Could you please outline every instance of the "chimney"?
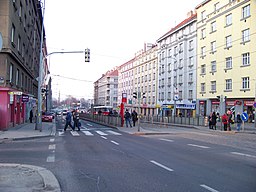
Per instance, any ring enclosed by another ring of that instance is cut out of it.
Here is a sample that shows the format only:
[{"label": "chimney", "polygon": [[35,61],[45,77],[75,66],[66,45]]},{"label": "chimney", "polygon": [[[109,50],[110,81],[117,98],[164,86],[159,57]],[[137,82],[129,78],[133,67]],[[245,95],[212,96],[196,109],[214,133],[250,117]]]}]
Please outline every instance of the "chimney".
[{"label": "chimney", "polygon": [[193,15],[193,11],[192,10],[187,13],[187,18],[191,17]]}]

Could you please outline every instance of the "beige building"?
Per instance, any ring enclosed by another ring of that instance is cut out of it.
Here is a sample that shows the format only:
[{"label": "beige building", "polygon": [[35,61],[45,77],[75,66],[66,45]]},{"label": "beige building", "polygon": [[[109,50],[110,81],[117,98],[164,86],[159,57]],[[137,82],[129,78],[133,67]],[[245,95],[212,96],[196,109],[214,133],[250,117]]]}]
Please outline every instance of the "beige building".
[{"label": "beige building", "polygon": [[197,114],[206,116],[213,111],[223,113],[228,109],[235,106],[236,112],[248,111],[248,114],[253,113],[253,104],[255,99],[256,59],[256,27],[255,23],[256,19],[256,0],[206,0],[196,7],[197,15],[197,31],[198,41],[197,48],[198,52],[197,57],[198,64],[197,73]]},{"label": "beige building", "polygon": [[[143,49],[135,53],[135,57],[129,61],[120,66],[119,71],[119,95],[118,100],[120,104],[122,100],[122,95],[124,92],[127,96],[127,103],[125,103],[125,108],[132,110],[134,109],[138,112],[143,115],[156,115],[157,113],[157,70],[158,70],[157,63],[157,46],[153,44],[145,44]],[[132,97],[136,94],[137,98]]]}]

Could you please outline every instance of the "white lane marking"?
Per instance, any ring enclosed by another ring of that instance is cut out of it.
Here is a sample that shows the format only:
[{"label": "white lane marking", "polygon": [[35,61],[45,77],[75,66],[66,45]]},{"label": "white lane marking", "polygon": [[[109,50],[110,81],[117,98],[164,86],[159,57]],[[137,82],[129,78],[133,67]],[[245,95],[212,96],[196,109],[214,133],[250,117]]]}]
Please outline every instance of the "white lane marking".
[{"label": "white lane marking", "polygon": [[239,155],[242,156],[249,157],[256,158],[256,156],[242,153],[236,152],[231,152],[231,154]]},{"label": "white lane marking", "polygon": [[74,136],[81,136],[76,132],[78,131],[70,131],[70,133]]},{"label": "white lane marking", "polygon": [[55,155],[53,154],[54,155],[49,155],[47,158],[46,162],[55,162]]},{"label": "white lane marking", "polygon": [[89,136],[93,136],[93,134],[91,132],[87,131],[82,131],[85,135]]},{"label": "white lane marking", "polygon": [[88,123],[87,124],[87,125],[92,127],[94,125],[92,125]]},{"label": "white lane marking", "polygon": [[59,131],[59,136],[64,136],[64,132],[63,131]]},{"label": "white lane marking", "polygon": [[175,171],[173,169],[166,167],[166,166],[159,163],[153,160],[150,161],[150,162],[160,167],[165,169],[166,170],[171,171]]},{"label": "white lane marking", "polygon": [[220,192],[204,184],[201,184],[200,186],[212,192]]},{"label": "white lane marking", "polygon": [[122,134],[109,130],[110,131],[106,131],[109,132],[110,134],[117,135],[122,135]]},{"label": "white lane marking", "polygon": [[49,145],[48,149],[51,150],[55,150],[56,149],[56,145],[54,143],[53,145]]},{"label": "white lane marking", "polygon": [[53,139],[50,139],[50,142],[54,142],[55,141],[54,137]]},{"label": "white lane marking", "polygon": [[200,148],[206,149],[210,148],[210,147],[198,145],[192,144],[187,144],[187,145]]},{"label": "white lane marking", "polygon": [[109,135],[101,131],[96,131],[99,135],[104,136]]},{"label": "white lane marking", "polygon": [[175,141],[173,140],[161,138],[160,140],[162,141],[173,142]]},{"label": "white lane marking", "polygon": [[80,129],[83,130],[89,130],[87,127],[81,126]]},{"label": "white lane marking", "polygon": [[118,145],[120,144],[116,142],[111,140],[112,143],[116,145]]},{"label": "white lane marking", "polygon": [[107,140],[107,138],[103,136],[100,137],[102,138],[106,140]]}]

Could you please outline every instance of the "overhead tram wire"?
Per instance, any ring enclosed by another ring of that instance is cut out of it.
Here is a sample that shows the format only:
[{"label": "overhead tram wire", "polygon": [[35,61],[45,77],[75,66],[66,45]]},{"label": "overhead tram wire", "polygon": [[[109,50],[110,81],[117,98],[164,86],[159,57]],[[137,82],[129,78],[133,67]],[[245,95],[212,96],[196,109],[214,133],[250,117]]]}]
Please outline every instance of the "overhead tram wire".
[{"label": "overhead tram wire", "polygon": [[51,74],[53,76],[63,78],[72,80],[76,81],[80,81],[92,83],[95,81],[86,80],[80,79],[69,77],[59,75]]}]

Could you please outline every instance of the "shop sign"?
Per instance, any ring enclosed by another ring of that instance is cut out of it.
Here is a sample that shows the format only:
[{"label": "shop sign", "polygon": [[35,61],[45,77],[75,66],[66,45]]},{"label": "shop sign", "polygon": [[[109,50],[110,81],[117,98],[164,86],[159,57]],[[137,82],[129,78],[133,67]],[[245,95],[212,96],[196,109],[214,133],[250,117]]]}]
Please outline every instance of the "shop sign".
[{"label": "shop sign", "polygon": [[9,95],[22,95],[24,93],[17,91],[11,91],[13,92],[8,92]]},{"label": "shop sign", "polygon": [[127,93],[122,93],[122,103],[127,103]]},{"label": "shop sign", "polygon": [[254,105],[254,101],[244,101],[244,106],[253,106]]},{"label": "shop sign", "polygon": [[27,95],[22,95],[22,102],[28,102],[29,100],[29,96]]},{"label": "shop sign", "polygon": [[221,103],[218,101],[212,101],[212,105],[219,105]]},{"label": "shop sign", "polygon": [[179,104],[175,107],[178,109],[195,109],[195,105],[191,104],[193,105],[187,104]]},{"label": "shop sign", "polygon": [[200,106],[201,105],[204,105],[205,103],[205,101],[199,101]]},{"label": "shop sign", "polygon": [[235,100],[234,105],[240,105],[238,106],[242,105],[242,101],[238,100]]}]

